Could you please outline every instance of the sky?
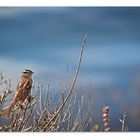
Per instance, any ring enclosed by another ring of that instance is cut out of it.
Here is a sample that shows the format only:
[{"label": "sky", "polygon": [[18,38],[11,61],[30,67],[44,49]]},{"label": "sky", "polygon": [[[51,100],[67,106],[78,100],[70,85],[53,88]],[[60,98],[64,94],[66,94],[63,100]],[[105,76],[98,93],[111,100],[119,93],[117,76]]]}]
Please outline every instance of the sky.
[{"label": "sky", "polygon": [[69,70],[72,74],[74,73],[78,58],[81,44],[84,32],[88,32],[88,37],[87,46],[84,53],[83,61],[81,67],[81,73],[79,77],[80,81],[87,83],[89,77],[95,81],[94,84],[98,84],[111,82],[115,82],[116,77],[121,79],[123,74],[127,76],[133,74],[133,69],[139,68],[140,61],[140,57],[139,53],[140,49],[139,45],[140,43],[140,8],[99,8],[95,7],[87,8],[58,7],[38,8],[22,8],[0,8],[0,70],[10,77],[14,80],[20,73],[23,69],[28,68],[32,69],[39,78],[49,77],[53,79],[58,78],[58,79],[66,75],[67,69],[67,65],[69,66]]},{"label": "sky", "polygon": [[[99,93],[96,101],[100,101],[102,97],[104,101],[100,106],[114,98],[113,103],[109,103],[123,111],[132,107],[128,103],[129,100],[133,105],[137,99],[140,100],[139,94],[128,93],[127,90],[135,84],[132,82],[137,80],[140,74],[140,8],[130,7],[116,7],[111,8],[107,7],[82,7],[78,8],[66,7],[27,8],[23,7],[14,8],[0,8],[0,9],[0,71],[3,72],[6,78],[10,78],[15,85],[18,81],[21,72],[25,69],[30,69],[35,72],[33,77],[34,81],[42,80],[46,82],[48,80],[57,81],[66,80],[68,73],[71,77],[74,74],[76,67],[79,55],[84,32],[88,32],[88,37],[79,75],[76,83],[81,86],[88,86],[91,80],[94,88],[98,87],[100,90],[105,87],[110,90],[114,89],[114,91],[106,97],[102,96],[106,91],[99,95]],[[130,114],[131,118],[138,120],[140,112],[136,104],[134,109],[138,112],[138,116]],[[118,106],[117,102],[124,103],[124,109]],[[140,122],[135,121],[136,125]],[[117,91],[117,97],[115,96]],[[127,93],[127,99],[125,98]]]}]

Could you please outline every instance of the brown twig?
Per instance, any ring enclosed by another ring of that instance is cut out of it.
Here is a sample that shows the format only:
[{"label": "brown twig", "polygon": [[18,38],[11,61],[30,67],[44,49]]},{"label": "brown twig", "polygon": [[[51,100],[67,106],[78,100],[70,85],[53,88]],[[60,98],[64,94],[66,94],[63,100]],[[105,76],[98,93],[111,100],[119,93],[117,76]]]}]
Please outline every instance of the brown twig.
[{"label": "brown twig", "polygon": [[127,116],[126,112],[124,112],[123,117],[123,119],[119,119],[119,120],[121,123],[121,131],[124,132],[125,130],[125,121]]},{"label": "brown twig", "polygon": [[87,38],[87,32],[86,34],[85,32],[84,37],[81,47],[80,55],[77,67],[75,74],[73,78],[73,80],[71,86],[71,87],[66,98],[65,98],[64,102],[57,111],[56,113],[43,129],[43,132],[45,130],[56,117],[62,109],[69,98],[72,93],[74,86],[76,82],[77,77],[79,72],[82,59],[83,53],[85,46]]}]

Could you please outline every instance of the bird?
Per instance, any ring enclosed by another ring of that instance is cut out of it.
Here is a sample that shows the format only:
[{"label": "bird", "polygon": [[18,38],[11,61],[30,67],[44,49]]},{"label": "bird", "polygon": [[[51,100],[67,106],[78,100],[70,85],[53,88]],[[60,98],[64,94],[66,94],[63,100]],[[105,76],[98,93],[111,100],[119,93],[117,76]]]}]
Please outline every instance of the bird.
[{"label": "bird", "polygon": [[10,104],[5,111],[2,112],[2,116],[6,118],[8,118],[13,110],[16,104],[17,105],[18,103],[19,107],[21,107],[22,109],[24,101],[29,97],[31,90],[33,82],[32,78],[32,74],[35,73],[30,70],[26,69],[21,73],[21,77],[19,83],[17,85],[15,94]]}]

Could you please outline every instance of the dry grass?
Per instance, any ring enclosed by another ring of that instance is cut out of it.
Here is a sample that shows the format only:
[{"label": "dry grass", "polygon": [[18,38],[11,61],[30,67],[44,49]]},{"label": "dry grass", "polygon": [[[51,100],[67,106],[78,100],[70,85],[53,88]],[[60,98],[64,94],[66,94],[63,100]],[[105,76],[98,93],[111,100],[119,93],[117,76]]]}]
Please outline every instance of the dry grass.
[{"label": "dry grass", "polygon": [[[76,93],[75,84],[78,76],[85,46],[87,38],[87,34],[85,33],[81,47],[79,58],[77,65],[77,68],[73,77],[72,81],[67,80],[65,89],[60,86],[57,90],[50,89],[51,81],[47,81],[47,87],[41,80],[36,87],[35,84],[31,91],[31,96],[25,100],[24,105],[24,109],[22,109],[17,105],[8,119],[4,118],[0,115],[0,131],[3,132],[79,132],[90,131],[97,132],[101,131],[99,124],[93,123],[94,119],[93,108],[93,99],[92,101],[89,92],[82,89],[80,92],[80,96]],[[5,79],[2,73],[0,75],[0,113],[5,110],[5,106],[9,103],[11,99],[14,95],[14,91],[12,89],[12,85],[10,80]],[[109,126],[109,117],[108,115],[109,111],[104,110],[104,117],[103,123],[105,131],[109,131],[110,127]],[[126,114],[124,114],[123,120],[120,119],[122,131],[126,131],[125,124]]]},{"label": "dry grass", "polygon": [[[44,86],[42,81],[39,82],[37,87],[33,86],[31,93],[31,97],[24,102],[24,110],[21,110],[17,105],[16,107],[12,113],[9,119],[7,120],[1,116],[0,120],[6,123],[2,124],[0,128],[0,131],[17,132],[21,131],[22,132],[51,132],[66,131],[70,132],[81,131],[86,131],[90,124],[91,126],[92,124],[92,118],[91,111],[90,107],[86,107],[89,109],[84,113],[84,102],[86,105],[90,105],[90,104],[89,100],[86,104],[85,99],[88,98],[86,94],[82,94],[80,100],[79,98],[74,91],[74,88],[76,81],[80,68],[81,63],[84,49],[86,44],[87,34],[85,34],[84,37],[81,47],[81,49],[76,71],[72,81],[69,85],[71,86],[67,89],[58,89],[58,92],[59,96],[52,90],[50,88],[50,81],[48,81],[47,88],[45,92],[47,94],[43,96]],[[10,95],[14,95],[14,93],[11,89],[11,84],[10,80],[5,80],[3,75],[1,73],[0,78],[1,95],[0,98],[0,111],[1,113],[4,109],[5,104],[10,97]],[[44,99],[45,96],[45,101]]]}]

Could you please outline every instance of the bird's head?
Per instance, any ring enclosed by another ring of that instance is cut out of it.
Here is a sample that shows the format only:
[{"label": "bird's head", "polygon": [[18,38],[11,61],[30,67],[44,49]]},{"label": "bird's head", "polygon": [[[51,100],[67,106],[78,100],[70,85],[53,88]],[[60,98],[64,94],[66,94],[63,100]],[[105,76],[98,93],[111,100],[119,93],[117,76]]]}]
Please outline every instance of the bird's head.
[{"label": "bird's head", "polygon": [[28,69],[26,69],[21,73],[26,74],[30,76],[32,76],[32,75],[34,72]]}]

